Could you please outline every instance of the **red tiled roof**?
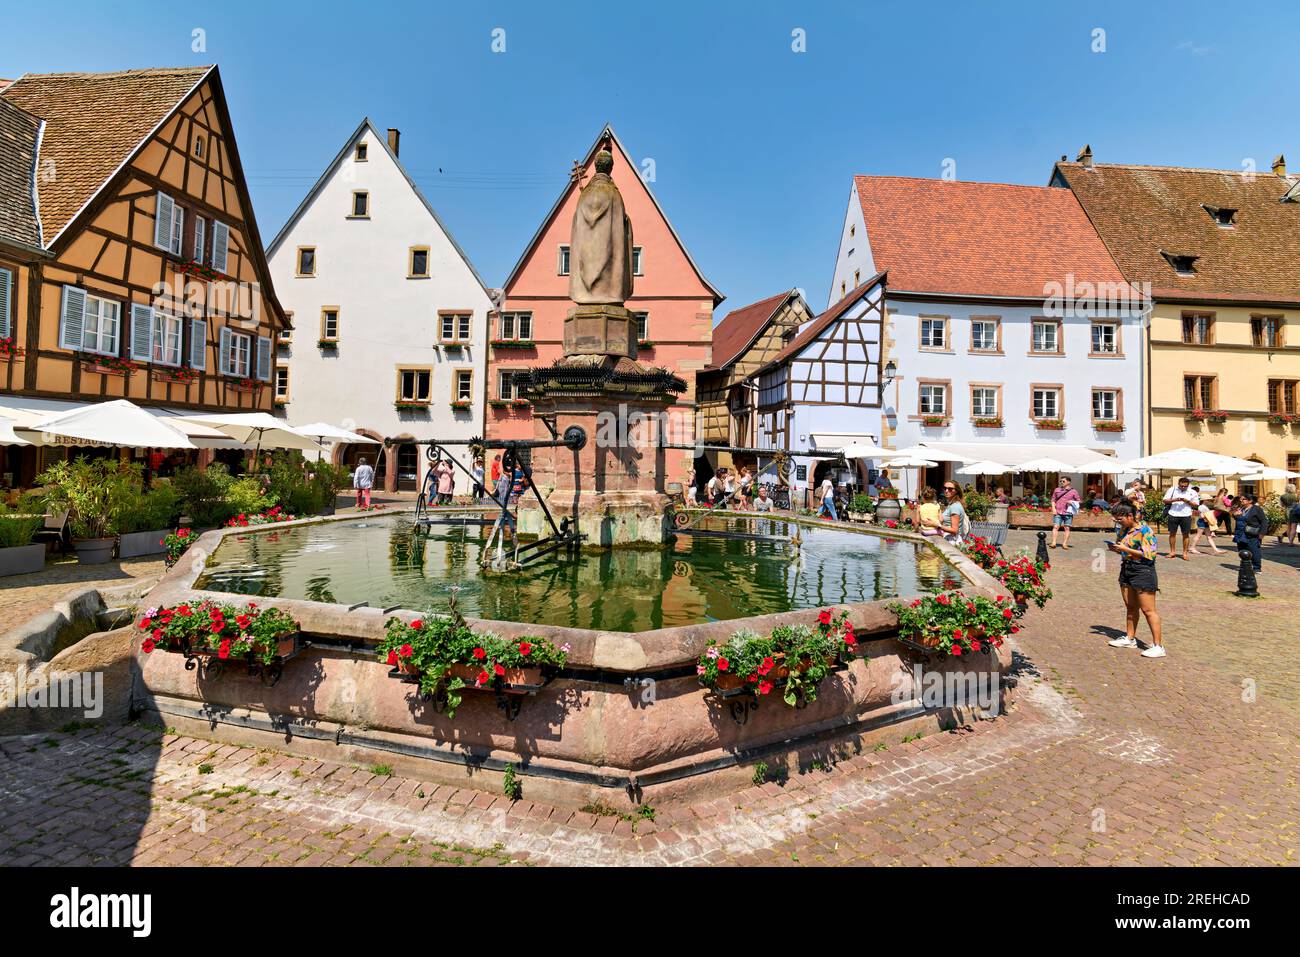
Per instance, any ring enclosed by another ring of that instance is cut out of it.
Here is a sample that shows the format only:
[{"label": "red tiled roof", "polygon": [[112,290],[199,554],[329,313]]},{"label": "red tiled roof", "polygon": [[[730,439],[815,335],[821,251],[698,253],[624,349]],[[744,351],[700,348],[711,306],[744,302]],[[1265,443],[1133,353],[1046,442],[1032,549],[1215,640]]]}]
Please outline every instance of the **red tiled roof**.
[{"label": "red tiled roof", "polygon": [[767,323],[795,290],[787,290],[744,307],[730,311],[713,329],[713,360],[709,368],[720,369],[725,368],[735,362],[760,333]]},{"label": "red tiled roof", "polygon": [[862,207],[875,268],[888,271],[890,290],[1021,298],[1045,298],[1050,284],[1066,284],[1071,274],[1076,286],[1083,282],[1122,283],[1125,279],[1073,194],[1059,188],[898,177],[856,175],[855,186]]},{"label": "red tiled roof", "polygon": [[[1195,300],[1300,301],[1300,203],[1279,201],[1293,186],[1292,180],[1272,173],[1108,164],[1060,163],[1055,166],[1055,176],[1065,180],[1131,282],[1150,282],[1154,296]],[[1162,253],[1195,257],[1195,275],[1178,274]],[[1219,226],[1206,207],[1235,210],[1231,229]]]}]

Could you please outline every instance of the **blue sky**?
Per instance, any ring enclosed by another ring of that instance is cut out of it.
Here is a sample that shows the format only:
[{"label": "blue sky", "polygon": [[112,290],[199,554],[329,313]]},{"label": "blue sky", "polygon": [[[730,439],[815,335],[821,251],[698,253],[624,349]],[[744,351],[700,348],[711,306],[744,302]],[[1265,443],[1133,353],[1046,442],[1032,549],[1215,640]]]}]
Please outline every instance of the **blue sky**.
[{"label": "blue sky", "polygon": [[[635,158],[655,159],[655,193],[705,275],[728,297],[718,314],[794,285],[819,309],[825,304],[852,174],[939,175],[950,157],[959,179],[1045,184],[1054,159],[1091,142],[1098,161],[1239,168],[1248,157],[1262,170],[1281,151],[1298,167],[1295,44],[1283,9],[1218,3],[709,3],[528,3],[353,2],[193,4],[48,0],[7,9],[0,41],[0,74],[216,63],[220,64],[262,235],[268,243],[362,116],[402,130],[402,158],[489,285],[500,285],[563,186],[570,166],[609,120]],[[206,52],[191,51],[194,29],[206,30]],[[492,52],[493,29],[505,30],[505,53]],[[806,32],[806,53],[791,50],[795,29]],[[1097,29],[1104,30],[1105,52],[1093,52]]]}]

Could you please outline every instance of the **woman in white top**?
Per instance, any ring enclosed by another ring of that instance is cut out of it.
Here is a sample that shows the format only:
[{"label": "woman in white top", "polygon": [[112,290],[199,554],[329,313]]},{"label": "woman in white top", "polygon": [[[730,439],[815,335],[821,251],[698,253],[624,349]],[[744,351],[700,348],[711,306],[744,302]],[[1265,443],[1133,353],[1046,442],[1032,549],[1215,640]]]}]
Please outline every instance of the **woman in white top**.
[{"label": "woman in white top", "polygon": [[[1203,498],[1196,508],[1195,520],[1196,526],[1195,536],[1191,544],[1190,553],[1198,555],[1202,553],[1197,548],[1204,534],[1213,554],[1220,554],[1225,551],[1217,546],[1214,536],[1218,521],[1213,509]],[[1212,501],[1216,493],[1211,493],[1205,497]],[[1194,491],[1199,492],[1199,487],[1194,487]]]}]

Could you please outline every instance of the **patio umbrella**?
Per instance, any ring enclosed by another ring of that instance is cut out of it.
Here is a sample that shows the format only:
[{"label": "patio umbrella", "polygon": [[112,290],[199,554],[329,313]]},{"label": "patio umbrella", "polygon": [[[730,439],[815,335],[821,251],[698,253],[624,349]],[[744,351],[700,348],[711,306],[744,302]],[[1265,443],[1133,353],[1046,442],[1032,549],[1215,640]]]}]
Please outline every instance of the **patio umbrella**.
[{"label": "patio umbrella", "polygon": [[184,419],[212,428],[247,446],[254,447],[256,456],[263,447],[270,449],[296,449],[306,451],[319,451],[321,446],[310,436],[299,432],[281,420],[265,412],[223,413],[186,415]]},{"label": "patio umbrella", "polygon": [[889,459],[885,464],[890,468],[929,468],[936,467],[939,463],[934,460],[930,460],[911,456]]},{"label": "patio umbrella", "polygon": [[1116,475],[1134,471],[1125,464],[1112,457],[1104,456],[1098,459],[1073,467],[1073,470],[1083,474],[1093,474]]},{"label": "patio umbrella", "polygon": [[192,449],[197,448],[181,430],[124,399],[90,404],[40,419],[26,427],[40,438],[35,440],[40,444],[83,444],[113,446],[128,448],[171,448]]},{"label": "patio umbrella", "polygon": [[938,449],[929,448],[922,445],[914,445],[903,449],[888,451],[886,455],[881,456],[885,465],[890,466],[895,458],[923,458],[935,463],[942,462],[968,462],[977,461],[975,457],[964,456]]},{"label": "patio umbrella", "polygon": [[381,444],[378,440],[321,422],[306,425],[293,427],[295,431],[313,438],[319,443],[318,454],[318,461],[323,454],[323,449],[326,439],[332,443],[341,442],[352,444]]},{"label": "patio umbrella", "polygon": [[1079,471],[1079,467],[1048,457],[1034,459],[1014,467],[1013,472],[1063,472],[1070,473]]},{"label": "patio umbrella", "polygon": [[989,476],[1002,475],[1014,471],[1012,467],[988,460],[961,465],[955,470],[961,474],[983,476]]},{"label": "patio umbrella", "polygon": [[1300,478],[1300,473],[1273,467],[1260,467],[1257,471],[1239,476],[1240,481],[1268,481]]},{"label": "patio umbrella", "polygon": [[1260,463],[1201,450],[1183,447],[1143,457],[1124,463],[1127,471],[1140,472],[1156,471],[1205,472],[1216,475],[1233,476],[1259,471]]},{"label": "patio umbrella", "polygon": [[843,457],[850,460],[859,459],[871,459],[882,458],[894,454],[893,451],[853,440],[838,450]]},{"label": "patio umbrella", "polygon": [[0,418],[0,445],[12,445],[16,446],[31,445],[31,442],[16,435],[14,431],[15,420],[10,418]]}]

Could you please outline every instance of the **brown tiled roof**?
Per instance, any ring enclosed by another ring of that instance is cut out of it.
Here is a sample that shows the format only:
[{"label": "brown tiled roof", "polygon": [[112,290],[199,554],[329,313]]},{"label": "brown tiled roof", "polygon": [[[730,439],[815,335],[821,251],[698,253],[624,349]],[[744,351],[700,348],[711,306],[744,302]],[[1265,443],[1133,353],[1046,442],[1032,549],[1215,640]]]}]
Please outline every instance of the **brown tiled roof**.
[{"label": "brown tiled roof", "polygon": [[17,106],[0,97],[0,239],[30,246],[41,246],[34,195],[34,161],[40,125],[39,120]]},{"label": "brown tiled roof", "polygon": [[883,280],[885,273],[881,272],[871,277],[849,292],[845,296],[807,324],[764,368],[768,368],[784,361],[800,351],[846,312],[872,288]]},{"label": "brown tiled roof", "polygon": [[[1060,162],[1054,169],[1077,197],[1129,281],[1150,283],[1155,297],[1215,300],[1266,301],[1300,301],[1300,203],[1279,201],[1293,185],[1290,179],[1267,173],[1184,168]],[[1161,253],[1195,257],[1195,276],[1180,276]],[[1220,227],[1202,205],[1236,210],[1233,228]]]},{"label": "brown tiled roof", "polygon": [[735,362],[755,339],[780,308],[796,291],[788,290],[741,308],[729,312],[713,330],[713,361],[710,368],[719,369],[725,368]]},{"label": "brown tiled roof", "polygon": [[207,66],[136,70],[108,73],[27,74],[17,79],[0,95],[46,122],[40,153],[41,169],[52,168],[54,175],[38,177],[38,196],[44,243],[48,244],[144,140],[212,68]]},{"label": "brown tiled roof", "polygon": [[1044,299],[1048,284],[1064,284],[1072,274],[1075,282],[1123,282],[1122,275],[1078,203],[1067,191],[1048,187],[881,176],[855,176],[855,186],[862,208],[875,269],[888,272],[891,291]]}]

